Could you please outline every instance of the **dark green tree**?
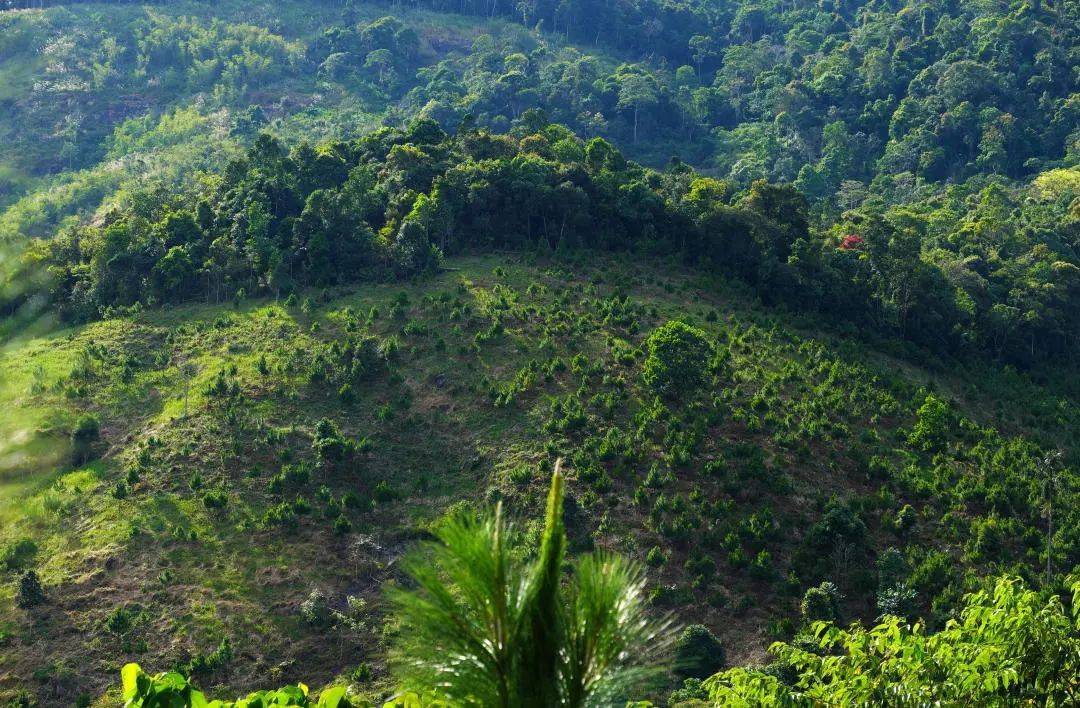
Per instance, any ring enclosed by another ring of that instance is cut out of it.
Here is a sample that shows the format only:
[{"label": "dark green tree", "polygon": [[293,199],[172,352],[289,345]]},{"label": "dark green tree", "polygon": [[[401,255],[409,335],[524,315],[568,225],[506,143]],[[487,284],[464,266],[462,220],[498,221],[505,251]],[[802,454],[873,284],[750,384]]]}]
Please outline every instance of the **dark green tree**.
[{"label": "dark green tree", "polygon": [[725,666],[725,653],[723,644],[705,625],[695,624],[685,628],[675,642],[675,672],[684,677],[702,679],[714,674]]},{"label": "dark green tree", "polygon": [[645,384],[661,395],[676,395],[694,390],[704,382],[711,357],[712,347],[704,331],[676,320],[665,323],[654,331],[646,340],[648,354],[643,367],[642,377]]}]

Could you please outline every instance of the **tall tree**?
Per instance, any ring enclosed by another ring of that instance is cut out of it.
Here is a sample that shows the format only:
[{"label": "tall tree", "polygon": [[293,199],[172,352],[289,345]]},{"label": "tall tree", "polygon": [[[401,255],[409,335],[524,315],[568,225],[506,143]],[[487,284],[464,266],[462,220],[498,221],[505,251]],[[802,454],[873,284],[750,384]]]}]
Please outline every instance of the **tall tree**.
[{"label": "tall tree", "polygon": [[620,77],[618,106],[622,109],[628,109],[632,111],[633,119],[633,143],[638,143],[639,118],[641,111],[655,105],[658,99],[655,83],[651,77],[641,73],[628,73]]}]

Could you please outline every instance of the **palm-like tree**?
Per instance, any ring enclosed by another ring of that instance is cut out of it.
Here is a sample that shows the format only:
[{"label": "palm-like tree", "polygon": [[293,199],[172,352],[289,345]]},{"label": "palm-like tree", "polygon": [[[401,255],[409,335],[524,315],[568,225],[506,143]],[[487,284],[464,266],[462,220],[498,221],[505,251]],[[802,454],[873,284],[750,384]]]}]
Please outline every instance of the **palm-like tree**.
[{"label": "palm-like tree", "polygon": [[501,506],[479,519],[460,515],[442,525],[426,552],[410,557],[405,567],[417,588],[390,592],[402,624],[393,657],[398,676],[407,689],[434,689],[454,704],[517,708],[604,705],[626,700],[627,692],[663,670],[659,659],[671,643],[672,630],[667,622],[651,620],[645,610],[645,577],[641,566],[609,553],[597,552],[573,562],[569,582],[563,582],[562,569],[567,538],[563,521],[564,478],[557,462],[547,501],[546,521],[538,559],[525,564],[511,552],[512,527],[503,517]]}]

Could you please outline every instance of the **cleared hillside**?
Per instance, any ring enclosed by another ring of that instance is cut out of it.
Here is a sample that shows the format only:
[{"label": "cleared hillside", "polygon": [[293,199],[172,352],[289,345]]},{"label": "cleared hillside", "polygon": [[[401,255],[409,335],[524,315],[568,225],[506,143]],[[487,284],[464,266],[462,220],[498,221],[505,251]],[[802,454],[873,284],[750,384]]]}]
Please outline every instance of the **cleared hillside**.
[{"label": "cleared hillside", "polygon": [[[878,581],[872,562],[889,546],[901,548],[919,612],[940,623],[977,570],[1041,564],[1037,489],[1025,489],[1042,435],[1075,440],[1076,404],[1014,377],[927,372],[770,314],[714,279],[616,260],[537,261],[513,257],[454,260],[432,280],[312,293],[295,303],[243,302],[237,306],[189,306],[106,321],[9,346],[2,357],[4,432],[1,548],[34,545],[12,565],[38,568],[50,601],[29,611],[14,608],[12,570],[0,596],[3,691],[29,690],[47,704],[75,695],[98,696],[128,659],[150,667],[188,666],[204,686],[240,690],[271,683],[347,681],[375,694],[388,681],[381,668],[388,635],[379,585],[396,577],[394,560],[453,504],[505,500],[515,512],[537,518],[553,457],[567,455],[571,474],[568,520],[572,551],[601,545],[649,562],[655,610],[706,623],[723,638],[733,664],[760,659],[768,643],[793,631],[803,590],[828,578],[841,587],[844,617],[874,617]],[[703,329],[721,357],[704,385],[675,399],[655,399],[642,380],[643,341],[656,327],[677,318]],[[306,622],[302,604],[316,588],[347,618],[331,626]],[[945,411],[928,449],[914,432],[925,428],[926,383],[937,390]],[[87,449],[67,448],[78,417],[87,412],[100,421],[100,438]],[[982,404],[1005,390],[1025,400],[1029,413]],[[997,496],[1017,505],[1008,517],[986,507]],[[206,661],[226,638],[231,651],[225,661]],[[346,388],[340,377],[362,360],[363,372]],[[71,465],[72,454],[98,460]],[[522,542],[536,542],[530,525]]]}]

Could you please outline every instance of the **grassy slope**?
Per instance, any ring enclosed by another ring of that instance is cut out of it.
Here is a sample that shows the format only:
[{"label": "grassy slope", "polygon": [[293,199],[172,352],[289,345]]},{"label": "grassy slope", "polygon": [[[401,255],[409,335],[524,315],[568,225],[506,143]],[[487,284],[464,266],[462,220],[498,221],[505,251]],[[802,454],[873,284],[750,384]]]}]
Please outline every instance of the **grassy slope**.
[{"label": "grassy slope", "polygon": [[[603,473],[578,469],[570,487],[579,512],[570,516],[572,546],[581,549],[596,543],[642,558],[656,544],[671,557],[651,578],[689,595],[659,595],[658,611],[677,608],[683,621],[704,620],[723,637],[735,662],[761,658],[771,620],[794,613],[800,590],[785,581],[797,543],[831,494],[868,499],[872,547],[901,543],[879,520],[901,503],[868,480],[859,454],[901,446],[925,380],[952,393],[972,418],[1016,431],[1076,434],[1076,406],[1026,382],[962,372],[932,373],[771,316],[727,287],[675,268],[613,261],[537,266],[515,259],[481,258],[453,261],[447,273],[413,285],[377,285],[336,293],[307,309],[255,300],[236,307],[196,305],[100,323],[9,345],[0,358],[0,460],[0,545],[32,537],[51,601],[30,614],[13,608],[14,573],[0,571],[0,695],[26,687],[47,704],[67,704],[74,695],[98,696],[128,659],[159,670],[210,652],[228,636],[236,657],[225,669],[200,678],[202,685],[238,690],[275,682],[345,680],[362,660],[375,668],[375,680],[357,687],[375,693],[387,684],[381,661],[388,631],[380,612],[379,586],[394,576],[394,559],[453,501],[505,498],[516,511],[536,517],[550,460],[627,432],[648,401],[639,383],[641,343],[652,328],[670,318],[685,317],[731,342],[733,375],[697,399],[704,432],[688,462],[671,461],[671,438],[658,423],[639,455],[606,457]],[[710,551],[718,566],[717,580],[693,589],[683,565],[689,547],[650,530],[648,510],[659,493],[745,534],[766,507],[776,523],[745,548],[772,554],[768,573],[731,563],[726,552]],[[350,331],[399,339],[393,370],[370,381],[345,405],[333,386],[308,380],[309,361],[322,344],[343,339]],[[284,463],[309,458],[314,424],[325,415],[372,446],[354,461],[314,471],[310,482],[271,492],[268,483]],[[66,455],[66,431],[79,411],[95,411],[103,422],[102,460],[75,470],[55,458]],[[299,604],[318,586],[340,610],[349,594],[369,601],[355,626],[323,631],[303,623]],[[941,534],[935,502],[914,500],[922,519],[909,541],[961,553]],[[312,507],[293,531],[265,521],[266,511],[301,494]],[[582,428],[560,426],[550,403],[576,394],[586,403]],[[361,503],[345,510],[353,531],[335,536],[327,501],[351,492]],[[979,404],[993,392],[1012,390],[1029,412],[1027,420]],[[672,471],[639,507],[630,500],[654,463]],[[232,400],[206,392],[221,371],[239,393]],[[200,498],[208,490],[223,490],[230,500],[224,509],[209,509]],[[129,610],[132,628],[119,632],[107,623],[119,606]],[[114,489],[132,467],[139,473],[125,498],[115,499]],[[504,322],[505,332],[486,337],[493,316]],[[725,460],[718,473],[704,472],[708,460]],[[631,295],[629,307],[611,305],[619,293]],[[567,367],[541,373],[557,356]],[[393,307],[399,292],[407,293],[408,305]],[[856,603],[848,611],[862,615],[871,609]],[[495,406],[491,393],[512,391]],[[397,495],[377,493],[381,481]]]}]

